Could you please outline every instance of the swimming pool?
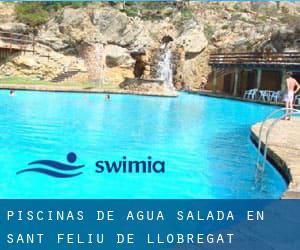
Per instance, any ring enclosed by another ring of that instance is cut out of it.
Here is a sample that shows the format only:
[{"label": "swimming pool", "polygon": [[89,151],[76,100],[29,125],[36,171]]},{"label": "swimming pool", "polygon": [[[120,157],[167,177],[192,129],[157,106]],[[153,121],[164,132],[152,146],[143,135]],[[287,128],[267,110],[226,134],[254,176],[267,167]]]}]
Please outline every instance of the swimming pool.
[{"label": "swimming pool", "polygon": [[[252,124],[261,120],[275,107],[181,93],[178,98],[166,98],[125,95],[112,95],[109,101],[104,100],[105,95],[94,94],[18,91],[14,97],[10,97],[7,91],[0,91],[0,147],[1,151],[0,160],[1,169],[0,198],[278,198],[287,186],[280,174],[269,164],[265,173],[263,190],[255,187],[255,149],[249,138],[249,129]],[[124,156],[133,160],[145,160],[149,156],[156,160],[165,161],[165,174],[145,173],[96,173],[95,162],[100,160],[119,161]],[[40,160],[53,160],[66,163],[66,155],[70,152],[75,152],[77,156],[76,164],[85,166],[82,170],[83,174],[70,178],[56,178],[36,172],[28,172],[16,175],[18,171],[27,168],[30,162]]]}]

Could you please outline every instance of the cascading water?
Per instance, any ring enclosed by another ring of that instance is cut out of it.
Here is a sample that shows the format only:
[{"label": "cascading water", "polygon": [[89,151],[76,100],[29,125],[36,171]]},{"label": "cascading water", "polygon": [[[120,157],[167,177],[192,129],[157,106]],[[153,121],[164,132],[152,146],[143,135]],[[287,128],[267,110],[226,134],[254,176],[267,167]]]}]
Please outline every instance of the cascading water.
[{"label": "cascading water", "polygon": [[158,79],[163,81],[165,85],[168,90],[175,90],[173,83],[173,78],[172,59],[172,55],[171,51],[166,44],[166,45],[163,50],[160,61],[158,63],[158,69],[157,73],[158,75]]},{"label": "cascading water", "polygon": [[97,46],[95,46],[95,58],[98,63],[96,65],[96,73],[98,77],[98,83],[102,85],[103,84],[104,84],[105,79],[104,79],[105,61],[105,46],[102,44],[97,44]]},{"label": "cascading water", "polygon": [[82,52],[82,55],[85,61],[88,70],[89,78],[90,81],[95,83],[101,85],[105,82],[104,76],[105,66],[105,48],[104,44],[97,43],[85,47]]}]

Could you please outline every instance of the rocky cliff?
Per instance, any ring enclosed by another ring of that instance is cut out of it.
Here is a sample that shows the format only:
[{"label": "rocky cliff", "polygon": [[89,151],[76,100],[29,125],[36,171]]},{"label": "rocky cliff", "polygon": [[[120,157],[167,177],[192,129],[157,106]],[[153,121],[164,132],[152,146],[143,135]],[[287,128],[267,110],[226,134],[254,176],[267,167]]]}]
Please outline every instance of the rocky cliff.
[{"label": "rocky cliff", "polygon": [[[178,88],[187,87],[197,87],[201,78],[209,74],[208,57],[211,52],[225,51],[258,51],[267,48],[277,51],[300,50],[300,3],[192,3],[182,8],[170,3],[162,5],[161,9],[149,10],[128,6],[113,5],[92,3],[80,8],[64,7],[51,14],[51,18],[46,23],[35,28],[19,21],[15,11],[16,4],[10,3],[0,3],[0,31],[18,32],[35,36],[37,44],[35,53],[27,53],[16,56],[2,63],[0,67],[0,74],[7,75],[28,76],[47,80],[52,79],[63,72],[70,70],[76,70],[81,72],[80,81],[88,81],[90,71],[94,77],[97,73],[105,75],[105,81],[121,83],[126,77],[136,76],[147,79],[155,78],[157,73],[157,56],[167,43],[172,52],[174,82]],[[102,68],[99,72],[91,68]],[[96,59],[98,64],[92,64]]]}]

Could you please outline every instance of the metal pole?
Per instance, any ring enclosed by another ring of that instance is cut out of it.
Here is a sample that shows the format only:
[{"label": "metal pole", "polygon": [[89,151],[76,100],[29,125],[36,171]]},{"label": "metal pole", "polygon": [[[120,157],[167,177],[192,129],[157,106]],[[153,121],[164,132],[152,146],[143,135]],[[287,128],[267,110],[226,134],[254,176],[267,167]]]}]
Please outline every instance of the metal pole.
[{"label": "metal pole", "polygon": [[236,96],[237,96],[237,93],[239,81],[239,69],[237,68],[235,68],[234,79],[234,90],[233,95]]},{"label": "metal pole", "polygon": [[261,78],[262,70],[261,69],[257,69],[256,84],[257,84],[256,87],[258,89],[262,88],[261,87]]}]

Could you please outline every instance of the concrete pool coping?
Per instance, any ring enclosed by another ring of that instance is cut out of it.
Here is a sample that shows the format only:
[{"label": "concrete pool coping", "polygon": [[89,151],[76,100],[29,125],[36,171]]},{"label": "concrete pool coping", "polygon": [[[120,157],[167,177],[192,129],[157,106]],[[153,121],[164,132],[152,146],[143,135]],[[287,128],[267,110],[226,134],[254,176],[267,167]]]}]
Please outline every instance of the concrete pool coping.
[{"label": "concrete pool coping", "polygon": [[284,106],[286,105],[282,102],[268,102],[260,100],[255,99],[255,100],[250,99],[246,99],[242,97],[239,97],[217,92],[216,93],[209,91],[200,91],[190,90],[186,90],[185,92],[190,94],[194,94],[202,96],[206,96],[210,97],[226,99],[240,101],[252,103],[256,103],[264,105],[280,106]]},{"label": "concrete pool coping", "polygon": [[[9,90],[32,91],[56,92],[84,93],[91,93],[114,94],[118,94],[139,95],[143,96],[164,97],[177,97],[179,94],[164,94],[156,92],[138,91],[129,90],[121,89],[119,90],[115,89],[109,89],[85,88],[81,86],[65,86],[41,85],[19,84],[0,84],[0,90]],[[237,97],[229,95],[225,95],[224,93],[214,93],[210,91],[204,91],[184,90],[182,92],[204,96],[219,98],[228,99],[239,101],[254,103],[258,103],[260,104],[267,105],[284,106],[284,103],[266,102],[258,100],[245,99],[241,97]]]},{"label": "concrete pool coping", "polygon": [[[270,161],[277,169],[285,179],[288,184],[288,188],[283,194],[281,198],[286,199],[300,199],[300,131],[300,118],[292,118],[292,121],[284,121],[286,120],[279,121],[273,129],[270,135],[268,145],[268,151],[267,156]],[[261,126],[261,122],[254,124],[251,128],[251,139],[257,146],[258,142],[259,132]],[[266,125],[262,131],[262,150],[265,146],[266,133],[268,126],[273,120],[272,118],[266,122]]]},{"label": "concrete pool coping", "polygon": [[86,88],[79,86],[65,86],[41,85],[19,84],[1,84],[0,86],[0,90],[8,90],[31,91],[35,91],[54,92],[58,92],[81,93],[88,93],[111,94],[119,94],[138,95],[145,96],[162,97],[173,98],[178,96],[178,94],[176,93],[163,93],[147,91],[136,91],[121,89],[120,90],[116,89],[110,89]]}]

